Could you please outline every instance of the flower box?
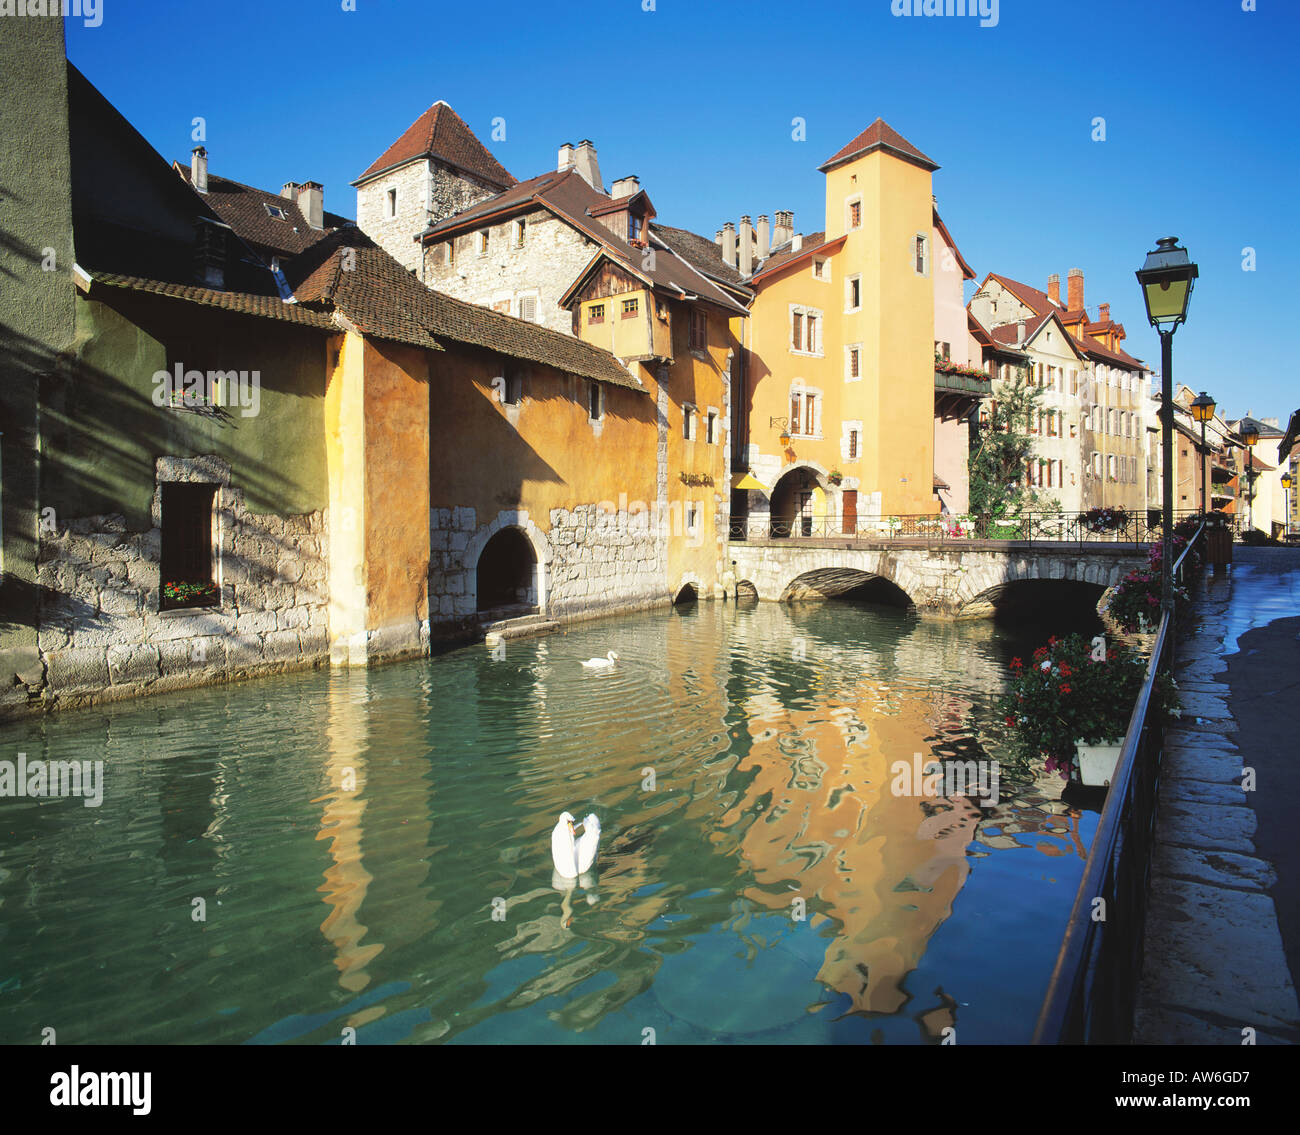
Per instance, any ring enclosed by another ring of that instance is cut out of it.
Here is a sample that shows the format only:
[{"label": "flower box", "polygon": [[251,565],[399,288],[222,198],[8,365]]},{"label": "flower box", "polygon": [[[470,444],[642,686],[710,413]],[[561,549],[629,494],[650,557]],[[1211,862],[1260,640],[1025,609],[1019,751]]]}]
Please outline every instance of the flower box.
[{"label": "flower box", "polygon": [[1088,787],[1108,787],[1113,777],[1123,745],[1123,738],[1116,740],[1090,745],[1081,740],[1076,742],[1076,756],[1079,782]]}]

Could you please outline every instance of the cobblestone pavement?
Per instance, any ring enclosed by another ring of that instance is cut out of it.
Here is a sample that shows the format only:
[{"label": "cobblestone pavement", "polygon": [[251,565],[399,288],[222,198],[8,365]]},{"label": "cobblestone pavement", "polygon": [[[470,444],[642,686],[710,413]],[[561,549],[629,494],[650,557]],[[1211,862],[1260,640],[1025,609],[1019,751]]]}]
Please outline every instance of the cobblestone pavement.
[{"label": "cobblestone pavement", "polygon": [[[1242,1044],[1253,1028],[1256,1044],[1300,1044],[1300,1014],[1294,978],[1300,958],[1300,851],[1293,836],[1300,813],[1300,735],[1294,714],[1300,701],[1300,550],[1235,547],[1233,568],[1216,575],[1208,570],[1195,588],[1193,609],[1176,645],[1176,676],[1183,699],[1182,722],[1167,732],[1146,930],[1145,958],[1134,1028],[1136,1044]],[[1255,791],[1243,791],[1243,769],[1254,770]]]}]

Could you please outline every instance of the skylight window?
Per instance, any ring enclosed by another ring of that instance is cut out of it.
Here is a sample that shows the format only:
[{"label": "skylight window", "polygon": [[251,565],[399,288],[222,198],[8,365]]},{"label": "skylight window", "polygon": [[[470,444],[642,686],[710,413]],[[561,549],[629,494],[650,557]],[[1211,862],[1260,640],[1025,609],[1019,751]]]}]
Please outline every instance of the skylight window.
[{"label": "skylight window", "polygon": [[285,211],[281,207],[265,203],[264,206],[271,217],[282,219],[288,219]]}]

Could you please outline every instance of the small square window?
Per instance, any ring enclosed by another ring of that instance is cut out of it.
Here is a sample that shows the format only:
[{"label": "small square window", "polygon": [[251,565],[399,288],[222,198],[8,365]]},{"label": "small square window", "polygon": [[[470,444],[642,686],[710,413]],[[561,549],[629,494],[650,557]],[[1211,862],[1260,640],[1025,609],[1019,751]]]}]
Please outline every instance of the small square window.
[{"label": "small square window", "polygon": [[588,325],[600,324],[604,322],[605,308],[605,304],[594,304],[588,310]]},{"label": "small square window", "polygon": [[716,429],[718,416],[716,411],[709,411],[706,420],[706,441],[710,444],[715,444],[717,440]]},{"label": "small square window", "polygon": [[284,209],[278,206],[267,203],[263,204],[269,216],[279,219],[287,219],[287,215]]},{"label": "small square window", "polygon": [[862,207],[860,201],[855,200],[849,204],[849,229],[858,229],[861,225],[861,211]]},{"label": "small square window", "polygon": [[477,234],[478,240],[478,251],[480,255],[484,255],[488,252],[490,232],[486,229],[481,231]]},{"label": "small square window", "polygon": [[396,217],[397,192],[397,188],[391,188],[387,190],[387,214],[389,218]]},{"label": "small square window", "polygon": [[846,293],[846,309],[853,312],[861,307],[861,276],[853,276],[848,279]]},{"label": "small square window", "polygon": [[858,457],[858,447],[859,431],[855,430],[849,430],[849,436],[848,455],[850,460],[856,460]]},{"label": "small square window", "polygon": [[695,434],[695,408],[690,405],[683,407],[683,436],[684,440],[694,440]]},{"label": "small square window", "polygon": [[514,243],[515,247],[523,247],[525,239],[526,225],[526,221],[522,218],[514,222]]},{"label": "small square window", "polygon": [[592,381],[589,385],[589,418],[593,421],[599,421],[603,416],[603,389],[599,383]]},{"label": "small square window", "polygon": [[160,609],[217,606],[221,597],[213,574],[212,517],[217,484],[184,482],[161,484]]},{"label": "small square window", "polygon": [[707,314],[701,308],[693,308],[691,312],[690,333],[690,350],[705,350],[707,346]]},{"label": "small square window", "polygon": [[815,258],[812,262],[812,273],[815,278],[820,279],[825,279],[826,275],[826,260],[821,258]]},{"label": "small square window", "polygon": [[636,317],[639,311],[639,298],[630,299],[622,301],[621,316],[624,319]]}]

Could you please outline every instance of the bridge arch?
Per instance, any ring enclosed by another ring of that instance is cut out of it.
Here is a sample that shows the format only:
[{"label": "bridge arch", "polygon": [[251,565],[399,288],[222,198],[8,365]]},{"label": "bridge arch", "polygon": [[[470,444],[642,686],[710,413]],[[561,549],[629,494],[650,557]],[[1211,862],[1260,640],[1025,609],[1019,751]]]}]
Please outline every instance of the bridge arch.
[{"label": "bridge arch", "polygon": [[828,481],[828,471],[818,463],[810,461],[798,461],[784,465],[773,482],[769,494],[770,538],[780,538],[812,534],[813,517],[832,515],[836,512],[837,491]]},{"label": "bridge arch", "polygon": [[806,571],[790,581],[780,596],[782,601],[852,597],[893,606],[907,607],[915,605],[907,592],[890,576],[854,567],[822,567]]}]

